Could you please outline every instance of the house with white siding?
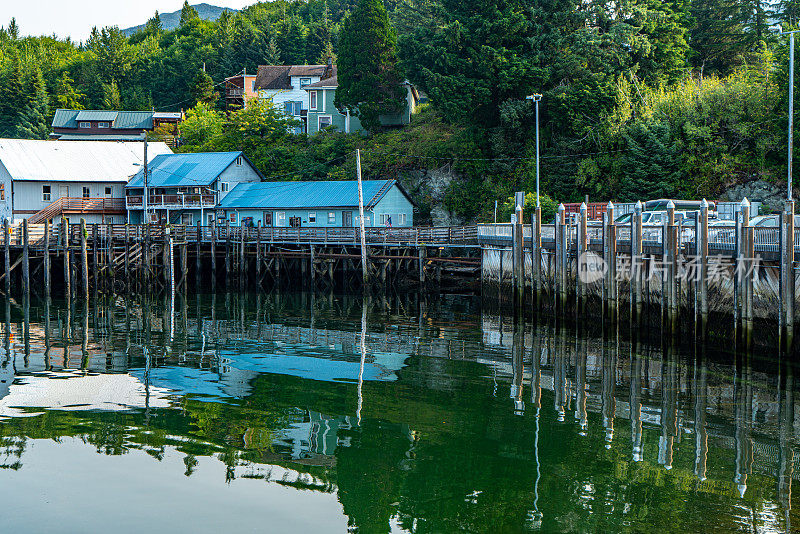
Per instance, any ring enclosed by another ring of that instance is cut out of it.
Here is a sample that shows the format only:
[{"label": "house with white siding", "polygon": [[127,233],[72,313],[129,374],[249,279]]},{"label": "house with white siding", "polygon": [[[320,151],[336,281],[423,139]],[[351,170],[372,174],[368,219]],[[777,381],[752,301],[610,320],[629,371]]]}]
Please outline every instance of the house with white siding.
[{"label": "house with white siding", "polygon": [[[66,143],[38,140],[0,139],[0,219],[8,219],[13,222],[23,219],[38,223],[63,217],[76,221],[82,218],[89,223],[124,223],[126,218],[124,198],[125,184],[142,168],[144,153],[143,142],[77,141]],[[148,160],[172,152],[166,144],[160,142],[148,144]]]},{"label": "house with white siding", "polygon": [[263,65],[259,67],[254,86],[259,98],[271,100],[274,105],[302,124],[296,128],[295,133],[303,133],[307,132],[306,117],[308,110],[308,95],[304,89],[308,85],[336,76],[336,67],[330,60],[327,65]]}]

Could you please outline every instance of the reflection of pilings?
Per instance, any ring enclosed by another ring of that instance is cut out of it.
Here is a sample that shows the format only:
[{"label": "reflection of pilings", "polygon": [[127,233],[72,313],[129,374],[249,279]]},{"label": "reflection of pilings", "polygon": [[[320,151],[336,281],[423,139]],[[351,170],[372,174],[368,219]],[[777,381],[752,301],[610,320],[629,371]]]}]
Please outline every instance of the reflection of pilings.
[{"label": "reflection of pilings", "polygon": [[642,386],[642,357],[640,353],[639,335],[640,329],[634,326],[630,346],[630,394],[629,398],[630,408],[631,437],[632,447],[632,457],[633,461],[642,461],[643,457],[642,428],[641,409],[642,404],[641,400]]},{"label": "reflection of pilings", "polygon": [[580,330],[576,330],[576,395],[575,418],[579,423],[580,428],[579,433],[585,436],[587,432],[588,423],[586,402],[588,389],[586,377],[586,371],[588,355],[588,342],[585,336],[581,334]]},{"label": "reflection of pilings", "polygon": [[542,346],[542,339],[546,332],[544,328],[540,329],[534,325],[533,345],[532,354],[531,385],[531,403],[536,410],[537,418],[541,404],[541,368]]},{"label": "reflection of pilings", "polygon": [[734,481],[737,485],[741,496],[745,494],[747,486],[747,475],[752,472],[753,454],[753,447],[751,435],[753,391],[750,358],[750,354],[746,351],[737,355],[736,362],[736,370],[734,378],[734,411],[736,460]]},{"label": "reflection of pilings", "polygon": [[566,370],[567,366],[566,349],[566,334],[564,324],[558,324],[556,327],[556,337],[554,345],[555,346],[553,368],[554,382],[554,407],[558,415],[558,421],[563,422],[565,418],[565,414],[567,401],[567,382]]},{"label": "reflection of pilings", "polygon": [[785,515],[785,532],[791,532],[790,512],[791,508],[791,490],[793,475],[793,468],[794,458],[792,444],[794,433],[794,407],[793,368],[792,364],[785,356],[780,363],[778,396],[779,412],[779,438],[778,485],[778,501],[783,506]]},{"label": "reflection of pilings", "polygon": [[698,342],[696,345],[696,356],[694,364],[694,374],[693,381],[694,389],[693,393],[694,397],[694,430],[696,443],[695,462],[694,474],[702,481],[706,479],[706,470],[708,447],[707,439],[706,416],[708,396],[707,385],[707,364],[704,343]]},{"label": "reflection of pilings", "polygon": [[363,402],[363,376],[365,364],[366,352],[366,339],[367,317],[367,309],[368,305],[367,297],[364,297],[362,304],[361,326],[360,339],[360,368],[359,372],[357,394],[358,394],[357,407],[357,417],[358,425],[361,426],[361,413]]},{"label": "reflection of pilings", "polygon": [[666,345],[662,360],[662,393],[661,420],[662,434],[659,441],[658,463],[664,465],[666,469],[671,469],[673,460],[673,448],[674,440],[677,435],[677,392],[678,388],[677,377],[677,366],[675,350],[675,337],[670,333],[668,337],[669,341]]},{"label": "reflection of pilings", "polygon": [[514,329],[512,351],[512,380],[510,396],[513,400],[515,414],[520,415],[524,414],[524,402],[522,398],[523,392],[524,362],[523,358],[524,348],[524,322],[519,313],[514,322]]},{"label": "reflection of pilings", "polygon": [[602,380],[601,385],[602,419],[605,432],[606,447],[609,448],[613,438],[614,426],[614,420],[616,408],[615,397],[616,373],[617,365],[618,329],[614,321],[612,339],[608,340],[603,340],[602,347]]}]

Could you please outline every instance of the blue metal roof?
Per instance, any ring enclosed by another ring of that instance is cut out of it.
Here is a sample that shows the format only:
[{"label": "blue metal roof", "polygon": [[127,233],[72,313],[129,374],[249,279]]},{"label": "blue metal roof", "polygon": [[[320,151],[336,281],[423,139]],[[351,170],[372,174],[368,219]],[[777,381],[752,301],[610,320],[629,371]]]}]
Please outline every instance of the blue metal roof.
[{"label": "blue metal roof", "polygon": [[[153,158],[148,167],[148,187],[158,187],[207,186],[212,184],[222,172],[230,166],[238,157],[243,155],[241,151],[235,152],[163,154]],[[127,185],[128,188],[143,188],[143,170],[140,170]]]},{"label": "blue metal roof", "polygon": [[[240,183],[231,190],[220,203],[222,209],[269,209],[280,208],[291,209],[359,207],[357,180],[345,181],[294,181],[247,183]],[[396,184],[396,180],[363,180],[362,184],[365,207],[369,208],[373,206]]]}]

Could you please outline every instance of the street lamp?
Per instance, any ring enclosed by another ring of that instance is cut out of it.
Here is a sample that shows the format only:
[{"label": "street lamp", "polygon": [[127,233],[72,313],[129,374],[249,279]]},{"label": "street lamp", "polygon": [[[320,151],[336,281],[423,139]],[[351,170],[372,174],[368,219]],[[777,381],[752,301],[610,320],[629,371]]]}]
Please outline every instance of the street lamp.
[{"label": "street lamp", "polygon": [[795,34],[800,30],[784,31],[780,30],[780,35],[788,34],[790,37],[790,50],[789,54],[790,58],[789,69],[789,107],[788,130],[788,187],[787,200],[792,201],[792,175],[793,153],[793,119],[794,97],[794,60]]},{"label": "street lamp", "polygon": [[531,100],[535,103],[536,111],[536,208],[540,207],[540,197],[539,185],[540,177],[539,150],[540,152],[539,143],[539,103],[542,98],[542,94],[533,94],[526,97],[527,100]]}]

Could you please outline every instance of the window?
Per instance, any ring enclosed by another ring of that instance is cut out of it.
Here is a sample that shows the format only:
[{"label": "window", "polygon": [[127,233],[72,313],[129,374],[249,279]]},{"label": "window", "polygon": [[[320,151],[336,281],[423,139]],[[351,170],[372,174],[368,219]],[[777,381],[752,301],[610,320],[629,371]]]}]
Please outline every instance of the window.
[{"label": "window", "polygon": [[211,224],[215,222],[215,215],[213,214],[207,214],[207,225],[210,226],[211,226]]},{"label": "window", "polygon": [[86,129],[90,128],[91,127],[91,123],[89,122],[80,122],[79,124],[79,128]]},{"label": "window", "polygon": [[228,192],[229,190],[229,183],[225,182],[220,182],[220,191],[223,192]]},{"label": "window", "polygon": [[90,198],[90,188],[86,186],[85,185],[82,189],[82,197],[85,198]]},{"label": "window", "polygon": [[310,91],[309,94],[310,99],[309,104],[309,109],[312,110],[317,110],[317,91]]},{"label": "window", "polygon": [[286,115],[292,115],[293,113],[294,106],[293,102],[285,102],[284,105],[284,111]]},{"label": "window", "polygon": [[105,196],[111,196],[112,194],[112,187],[110,186],[106,186],[105,189]]},{"label": "window", "polygon": [[325,128],[330,127],[332,123],[332,119],[331,116],[322,116],[318,117],[318,128],[319,130],[323,130]]},{"label": "window", "polygon": [[311,223],[316,223],[316,212],[309,212],[308,217],[308,222]]},{"label": "window", "polygon": [[181,215],[181,224],[186,225],[192,225],[193,223],[193,215],[190,213],[185,213]]},{"label": "window", "polygon": [[300,81],[300,87],[302,88],[306,86],[311,84],[311,79],[309,78],[301,78]]},{"label": "window", "polygon": [[236,212],[231,212],[229,215],[229,220],[231,224],[235,225],[237,222],[238,213]]},{"label": "window", "polygon": [[294,115],[299,116],[301,115],[302,107],[302,102],[297,101],[295,102],[294,103]]},{"label": "window", "polygon": [[380,225],[385,225],[387,216],[385,214],[381,214],[379,217],[379,221]]},{"label": "window", "polygon": [[262,225],[265,226],[272,226],[272,212],[268,211],[264,211],[262,215]]},{"label": "window", "polygon": [[335,224],[336,220],[335,212],[329,212],[328,215],[328,223],[331,224]]},{"label": "window", "polygon": [[43,185],[42,188],[42,200],[48,202],[52,201],[51,200],[51,186],[47,185]]},{"label": "window", "polygon": [[5,186],[4,184],[0,184],[0,201],[5,201]]},{"label": "window", "polygon": [[284,212],[277,212],[277,218],[276,225],[279,226],[285,226],[286,213]]},{"label": "window", "polygon": [[398,224],[401,225],[405,225],[407,220],[405,212],[400,214],[398,214]]},{"label": "window", "polygon": [[99,122],[98,124],[98,128],[101,129],[105,129],[109,128],[109,123],[107,122]]},{"label": "window", "polygon": [[255,93],[256,91],[256,82],[254,79],[251,84],[251,92]]},{"label": "window", "polygon": [[236,160],[236,166],[241,166],[243,161],[243,160],[242,156],[238,156]]}]

